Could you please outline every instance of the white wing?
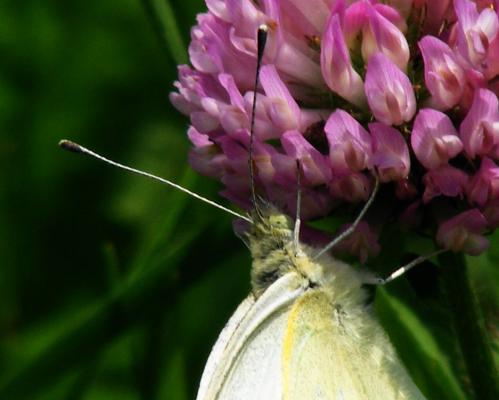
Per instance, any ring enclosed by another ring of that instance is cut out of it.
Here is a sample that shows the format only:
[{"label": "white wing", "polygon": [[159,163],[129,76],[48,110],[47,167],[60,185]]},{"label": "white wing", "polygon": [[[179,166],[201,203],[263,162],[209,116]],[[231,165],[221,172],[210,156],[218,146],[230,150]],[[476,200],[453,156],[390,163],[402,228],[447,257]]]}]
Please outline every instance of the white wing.
[{"label": "white wing", "polygon": [[[305,278],[294,272],[290,272],[277,280],[255,301],[251,295],[241,304],[221,334],[209,358],[197,397],[198,400],[300,400],[304,399],[359,400],[424,400],[424,397],[411,380],[378,322],[360,305],[349,305],[335,302],[331,292],[322,287],[312,289],[304,287]],[[341,287],[332,285],[332,292],[341,292]]]},{"label": "white wing", "polygon": [[253,294],[249,294],[238,307],[221,332],[209,355],[199,386],[197,398],[202,399],[206,398],[206,394],[211,380],[219,368],[221,368],[220,363],[229,341],[233,336],[242,321],[246,316],[248,312],[255,303],[255,298]]},{"label": "white wing", "polygon": [[319,399],[374,400],[424,400],[424,396],[414,384],[398,359],[392,346],[378,322],[364,309],[343,310],[331,302],[331,297],[322,289],[309,291],[296,301],[291,310],[283,343],[283,378],[284,394],[281,398],[286,400]]},{"label": "white wing", "polygon": [[257,398],[264,399],[280,399],[282,388],[280,381],[282,366],[282,349],[281,345],[285,331],[290,307],[292,303],[304,293],[303,277],[293,272],[286,274],[271,285],[259,298],[254,304],[249,304],[247,299],[237,310],[220,336],[209,358],[208,364],[203,374],[197,400],[228,400]]}]

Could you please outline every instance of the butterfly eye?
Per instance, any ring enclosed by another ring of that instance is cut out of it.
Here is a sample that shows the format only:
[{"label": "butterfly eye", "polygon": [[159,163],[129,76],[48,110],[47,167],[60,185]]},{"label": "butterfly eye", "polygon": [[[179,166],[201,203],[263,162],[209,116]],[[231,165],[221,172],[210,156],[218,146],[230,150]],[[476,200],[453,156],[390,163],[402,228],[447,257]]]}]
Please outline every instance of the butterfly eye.
[{"label": "butterfly eye", "polygon": [[281,215],[274,215],[269,217],[269,219],[270,225],[279,228],[285,228],[289,227],[289,225],[287,217],[285,215],[279,214]]}]

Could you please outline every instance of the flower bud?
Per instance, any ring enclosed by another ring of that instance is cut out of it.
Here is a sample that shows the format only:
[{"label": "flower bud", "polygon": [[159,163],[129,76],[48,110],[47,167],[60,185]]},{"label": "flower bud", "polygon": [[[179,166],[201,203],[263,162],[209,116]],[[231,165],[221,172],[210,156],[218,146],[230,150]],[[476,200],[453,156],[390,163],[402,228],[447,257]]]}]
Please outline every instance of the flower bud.
[{"label": "flower bud", "polygon": [[267,97],[270,101],[267,104],[267,113],[274,125],[283,130],[299,129],[301,124],[301,115],[300,108],[279,76],[279,75],[274,65],[266,65],[261,68],[260,81]]},{"label": "flower bud", "polygon": [[487,227],[487,221],[481,212],[477,209],[472,209],[459,214],[452,218],[441,224],[438,230],[436,238],[438,244],[442,247],[457,252],[462,251],[470,255],[478,255],[488,249],[490,242],[483,235]]},{"label": "flower bud", "polygon": [[447,44],[433,36],[426,36],[419,41],[418,45],[422,54],[425,66],[425,84],[432,96],[431,102],[437,109],[446,110],[458,104],[463,94],[465,82],[465,75],[463,70],[457,61],[453,52]]},{"label": "flower bud", "polygon": [[[378,235],[372,230],[367,222],[361,221],[353,233],[338,244],[334,252],[345,252],[358,258],[363,265],[369,257],[374,257],[378,255],[380,251],[380,246],[378,242]],[[340,233],[348,229],[351,224],[346,224],[340,228],[339,233]]]},{"label": "flower bud", "polygon": [[406,178],[409,174],[410,166],[409,150],[403,137],[399,131],[394,128],[381,123],[372,123],[368,125],[372,136],[373,152],[373,163],[377,168],[379,178],[381,182],[395,181]]},{"label": "flower bud", "polygon": [[405,200],[411,200],[415,198],[418,194],[418,190],[415,186],[409,179],[405,178],[398,181],[396,183],[395,193],[398,199]]},{"label": "flower bud", "polygon": [[403,33],[391,22],[379,13],[377,9],[366,2],[367,8],[367,22],[363,31],[362,50],[363,59],[368,62],[374,53],[381,52],[404,72],[406,69],[410,54],[408,44]]},{"label": "flower bud", "polygon": [[307,184],[314,186],[328,183],[331,179],[331,168],[326,158],[307,141],[299,131],[289,131],[284,133],[281,139],[281,143],[287,155],[296,160],[298,160],[305,180]]},{"label": "flower bud", "polygon": [[487,89],[478,89],[475,93],[472,105],[460,126],[460,135],[465,151],[471,159],[478,155],[488,155],[495,158],[499,157],[499,103],[495,94]]},{"label": "flower bud", "polygon": [[450,119],[444,114],[438,111],[430,109],[422,109],[417,115],[414,122],[411,137],[411,146],[416,156],[422,165],[429,169],[434,169],[442,165],[447,164],[448,160],[454,157],[462,151],[463,146],[455,128]]},{"label": "flower bud", "polygon": [[371,146],[372,148],[371,138],[368,132],[349,114],[341,109],[338,109],[331,114],[324,128],[329,144],[329,157],[331,165],[335,174],[342,174],[354,171],[360,171],[370,167],[371,163],[372,153]]},{"label": "flower bud", "polygon": [[476,204],[483,207],[487,203],[499,199],[499,167],[489,157],[484,157],[481,162],[481,166],[478,172],[472,177],[467,190],[468,199],[472,204]]},{"label": "flower bud", "polygon": [[343,200],[350,203],[366,202],[373,188],[372,182],[365,174],[358,172],[354,172],[339,176],[334,176],[329,186],[331,195],[334,198]]},{"label": "flower bud", "polygon": [[365,90],[369,106],[377,120],[387,125],[399,125],[412,119],[416,110],[416,102],[412,86],[407,76],[388,59],[383,53],[377,52],[369,59],[365,81]]},{"label": "flower bud", "polygon": [[454,0],[454,7],[458,21],[457,38],[457,48],[461,55],[470,63],[472,67],[483,68],[482,64],[488,55],[490,44],[497,34],[499,30],[499,21],[496,12],[489,8],[484,8],[479,15],[475,3],[469,0]]},{"label": "flower bud", "polygon": [[194,127],[190,127],[188,131],[188,136],[191,142],[194,146],[189,153],[189,162],[194,170],[206,176],[217,178],[221,178],[223,174],[226,160],[226,155],[222,153],[219,147],[210,140],[208,136],[197,131]]},{"label": "flower bud", "polygon": [[340,18],[338,14],[332,14],[327,24],[321,48],[321,64],[322,74],[329,88],[347,100],[359,106],[365,105],[365,97],[362,79],[358,73],[354,69],[350,60],[349,51],[344,38],[342,29],[340,25]]},{"label": "flower bud", "polygon": [[455,197],[461,195],[465,190],[468,180],[468,176],[462,171],[449,165],[443,165],[438,168],[428,171],[423,178],[423,182],[425,186],[425,191],[423,195],[423,202],[427,203],[435,197],[440,196]]}]

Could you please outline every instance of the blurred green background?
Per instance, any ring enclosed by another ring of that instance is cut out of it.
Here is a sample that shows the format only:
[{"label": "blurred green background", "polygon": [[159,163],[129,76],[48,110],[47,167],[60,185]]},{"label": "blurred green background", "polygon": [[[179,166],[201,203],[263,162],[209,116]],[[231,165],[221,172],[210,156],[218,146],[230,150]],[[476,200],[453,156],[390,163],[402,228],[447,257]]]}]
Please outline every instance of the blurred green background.
[{"label": "blurred green background", "polygon": [[[176,64],[186,60],[186,46],[196,13],[206,8],[201,0],[166,1],[162,0],[22,1],[0,1],[0,399],[193,399],[205,360],[224,323],[249,290],[249,257],[243,244],[233,236],[230,217],[160,185],[105,166],[100,162],[58,150],[57,141],[66,137],[120,161],[171,179],[216,200],[218,185],[191,172],[187,164],[188,141],[185,134],[188,121],[171,108],[167,97],[176,76]],[[435,285],[439,274],[428,266],[428,273],[399,281],[376,294],[376,308],[399,353],[424,392],[432,399],[470,399],[469,386],[444,301]],[[498,274],[499,247],[493,246],[489,254],[472,260],[472,280],[479,296],[494,350],[497,356]],[[160,21],[151,11],[160,9]]]}]

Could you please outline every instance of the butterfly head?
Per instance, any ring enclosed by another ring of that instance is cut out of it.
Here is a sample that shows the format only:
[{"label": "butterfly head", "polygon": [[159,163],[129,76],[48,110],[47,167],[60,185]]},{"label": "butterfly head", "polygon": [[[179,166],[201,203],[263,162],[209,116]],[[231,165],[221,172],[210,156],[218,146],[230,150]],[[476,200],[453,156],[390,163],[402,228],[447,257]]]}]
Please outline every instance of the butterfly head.
[{"label": "butterfly head", "polygon": [[294,222],[290,217],[283,213],[274,206],[266,204],[258,208],[258,212],[254,211],[252,216],[253,224],[249,234],[250,240],[255,240],[257,241],[270,239],[272,238],[282,243],[284,243],[292,239]]},{"label": "butterfly head", "polygon": [[261,293],[271,284],[291,268],[292,264],[290,256],[293,242],[293,228],[294,224],[293,220],[275,207],[271,205],[266,205],[258,208],[258,211],[254,211],[252,217],[253,223],[247,234],[248,240],[253,262],[252,275],[252,283],[253,291],[257,296]]}]

